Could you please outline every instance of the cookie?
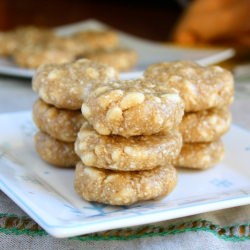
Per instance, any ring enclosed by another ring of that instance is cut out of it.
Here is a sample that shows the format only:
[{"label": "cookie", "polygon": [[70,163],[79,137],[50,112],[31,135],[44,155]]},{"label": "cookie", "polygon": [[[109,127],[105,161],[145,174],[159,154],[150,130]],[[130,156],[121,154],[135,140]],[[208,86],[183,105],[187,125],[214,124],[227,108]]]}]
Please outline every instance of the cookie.
[{"label": "cookie", "polygon": [[83,198],[88,201],[92,201],[97,202],[114,205],[129,205],[139,201],[149,200],[163,197],[173,190],[177,181],[177,174],[175,168],[171,165],[167,165],[163,167],[158,167],[152,170],[129,172],[122,172],[103,169],[99,169],[92,167],[86,167],[80,162],[76,164],[75,178],[75,182],[74,184],[76,192]]},{"label": "cookie", "polygon": [[33,44],[37,44],[37,43],[41,44],[49,39],[56,36],[52,29],[47,28],[43,28],[32,26],[21,26],[12,31],[12,33],[15,35],[16,41],[18,44],[18,46],[24,46]]},{"label": "cookie", "polygon": [[56,139],[67,142],[75,142],[77,134],[84,123],[87,123],[79,110],[72,110],[58,109],[46,103],[39,99],[34,103],[33,108],[33,119],[39,129],[44,132],[48,134]]},{"label": "cookie", "polygon": [[177,131],[170,131],[169,133],[146,136],[136,136],[125,138],[120,136],[112,135],[107,136],[98,134],[90,125],[84,125],[79,131],[75,145],[75,151],[81,159],[84,165],[100,168],[110,169],[122,171],[133,171],[153,169],[157,166],[164,166],[173,160],[180,152],[182,144],[182,139],[181,134]]},{"label": "cookie", "polygon": [[86,45],[75,42],[72,37],[68,37],[50,36],[45,40],[41,40],[34,43],[29,44],[24,44],[16,49],[13,54],[13,57],[15,61],[19,66],[27,68],[36,68],[44,64],[58,64],[65,63],[73,61],[81,54],[86,53],[87,49]]},{"label": "cookie", "polygon": [[133,68],[137,62],[138,58],[137,54],[134,50],[123,48],[114,48],[116,49],[104,50],[100,50],[92,52],[93,53],[86,54],[86,58],[90,59],[91,60],[107,64],[115,68],[119,71],[127,71]]},{"label": "cookie", "polygon": [[80,43],[86,45],[88,49],[88,51],[91,51],[101,49],[108,49],[113,48],[117,46],[119,41],[118,35],[115,31],[109,30],[86,30],[88,31],[83,31],[75,33],[72,37],[75,41],[76,44]]},{"label": "cookie", "polygon": [[158,133],[162,131],[169,130],[178,125],[182,119],[184,106],[181,98],[176,90],[168,87],[155,84],[148,80],[140,79],[135,80],[117,81],[104,85],[93,90],[82,106],[82,112],[85,117],[98,133],[102,135],[116,134],[126,137],[141,135],[149,135]]},{"label": "cookie", "polygon": [[229,130],[231,122],[231,114],[229,108],[226,107],[221,109],[213,109],[195,112],[187,113],[184,114],[182,121],[179,126],[179,129],[181,133],[183,138],[183,142],[189,143],[198,142],[209,142],[217,140]]},{"label": "cookie", "polygon": [[13,30],[6,32],[4,32],[0,33],[0,55],[6,56],[10,56],[14,54],[18,48],[20,48],[37,44],[42,44],[52,37],[56,36],[55,35],[52,31],[51,29],[39,28],[32,26],[25,26],[23,27],[19,27]]},{"label": "cookie", "polygon": [[38,68],[33,78],[32,84],[34,91],[36,91],[40,97],[44,101],[58,108],[61,108],[75,110],[80,109],[83,101],[88,95],[93,85],[98,84],[104,84],[114,80],[118,78],[118,74],[116,70],[112,67],[85,59],[81,59],[70,63],[68,63],[57,65],[56,64],[44,65]]},{"label": "cookie", "polygon": [[51,48],[50,47],[59,49],[63,51],[69,52],[73,55],[75,59],[79,56],[77,55],[81,55],[87,52],[88,50],[88,46],[83,43],[78,42],[78,44],[71,36],[59,37],[61,36],[57,36],[50,39],[47,44],[44,45],[49,48]]},{"label": "cookie", "polygon": [[223,159],[224,153],[224,146],[221,140],[217,140],[217,141],[206,143],[197,143],[183,144],[183,148],[182,146],[181,152],[173,162],[173,165],[178,167],[182,167],[194,169],[206,169],[213,166],[218,163]]},{"label": "cookie", "polygon": [[35,136],[35,144],[36,150],[39,155],[42,159],[50,164],[51,164],[58,167],[75,167],[76,164],[79,160],[78,156],[75,154],[74,149],[74,143],[63,142],[55,139],[45,133],[41,132],[37,132]]},{"label": "cookie", "polygon": [[26,68],[35,69],[42,65],[47,64],[58,64],[67,63],[75,60],[75,55],[73,52],[61,49],[58,47],[52,47],[43,45],[35,44],[37,45],[25,46],[21,47],[17,49],[13,55],[13,60],[14,58],[15,63],[21,67]]},{"label": "cookie", "polygon": [[15,38],[13,33],[9,32],[0,32],[0,56],[8,56],[12,55],[13,51],[15,50],[17,46],[17,42]]},{"label": "cookie", "polygon": [[147,68],[144,74],[146,78],[168,86],[176,88],[180,92],[180,96],[183,98],[185,105],[185,111],[187,112],[198,111],[213,108],[219,108],[227,106],[233,102],[234,86],[233,76],[230,72],[218,66],[203,67],[193,62],[180,61],[182,62],[177,62],[169,63],[165,62],[154,64]]}]

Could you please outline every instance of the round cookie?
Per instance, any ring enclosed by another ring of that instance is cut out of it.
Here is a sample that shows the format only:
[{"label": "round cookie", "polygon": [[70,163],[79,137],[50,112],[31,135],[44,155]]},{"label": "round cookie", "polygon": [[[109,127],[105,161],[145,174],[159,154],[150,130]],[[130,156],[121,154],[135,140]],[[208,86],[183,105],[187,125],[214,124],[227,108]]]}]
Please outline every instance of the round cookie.
[{"label": "round cookie", "polygon": [[157,166],[162,166],[166,165],[174,159],[180,152],[182,144],[182,139],[181,134],[177,131],[148,136],[136,136],[125,138],[120,136],[112,135],[107,136],[98,134],[92,127],[84,125],[79,131],[75,145],[75,152],[81,159],[84,165],[100,168],[124,171],[130,171],[147,170],[155,168]]},{"label": "round cookie", "polygon": [[48,134],[56,139],[67,142],[75,142],[78,133],[81,127],[86,121],[79,110],[76,111],[72,110],[58,109],[46,103],[39,99],[34,103],[33,108],[33,119],[39,129],[44,132]]},{"label": "round cookie", "polygon": [[11,56],[14,50],[15,50],[17,46],[17,42],[15,38],[13,33],[11,32],[0,32],[0,56]]},{"label": "round cookie", "polygon": [[85,53],[87,49],[86,45],[82,44],[78,44],[70,37],[64,37],[52,36],[47,38],[47,39],[43,41],[39,41],[34,44],[33,43],[20,46],[14,51],[13,56],[16,63],[20,66],[27,68],[36,68],[44,64],[60,64],[74,61],[78,55]]},{"label": "round cookie", "polygon": [[82,106],[82,112],[85,117],[98,133],[104,135],[114,134],[126,137],[141,135],[150,135],[171,129],[177,126],[181,121],[183,114],[184,107],[183,102],[176,90],[168,87],[155,84],[148,80],[140,79],[132,80],[112,82],[97,88],[92,91]]},{"label": "round cookie", "polygon": [[78,55],[82,55],[84,53],[88,52],[88,48],[87,45],[84,44],[76,41],[75,40],[72,36],[54,36],[47,40],[47,42],[39,45],[41,46],[42,44],[45,48],[50,49],[57,49],[62,51],[63,52],[67,53],[71,53],[75,58],[76,59]]},{"label": "round cookie", "polygon": [[152,170],[132,172],[122,172],[103,169],[99,169],[92,167],[86,167],[80,162],[76,164],[75,178],[75,182],[74,184],[76,192],[83,198],[88,201],[93,201],[113,205],[130,205],[136,202],[141,201],[161,198],[171,192],[175,187],[177,180],[177,174],[175,168],[170,164],[163,167],[158,167]]},{"label": "round cookie", "polygon": [[91,51],[101,49],[108,49],[116,47],[118,44],[119,40],[118,36],[116,32],[111,30],[87,30],[89,31],[84,31],[75,33],[72,37],[78,45],[80,43],[85,45],[88,49],[88,51]]},{"label": "round cookie", "polygon": [[13,55],[13,56],[15,63],[22,67],[27,68],[35,69],[42,65],[47,64],[51,64],[53,63],[58,64],[70,62],[74,60],[75,58],[75,54],[70,51],[64,50],[54,47],[42,45],[33,45],[29,46],[24,46],[17,49]]},{"label": "round cookie", "polygon": [[50,104],[58,108],[72,109],[73,110],[80,109],[83,101],[88,95],[92,87],[96,84],[104,84],[117,79],[118,78],[118,74],[115,69],[109,66],[95,62],[85,59],[81,59],[71,63],[67,63],[59,65],[54,64],[44,65],[38,68],[32,82],[33,88],[45,102]]},{"label": "round cookie", "polygon": [[222,159],[224,155],[224,146],[221,140],[218,140],[213,142],[207,143],[197,143],[183,144],[183,146],[181,150],[181,152],[173,162],[173,165],[177,167],[182,167],[194,169],[206,169],[213,166],[222,160]]},{"label": "round cookie", "polygon": [[195,112],[189,113],[185,113],[183,117],[182,121],[179,126],[179,130],[181,133],[183,138],[183,142],[187,143],[202,142],[209,142],[217,140],[229,130],[231,122],[231,114],[229,108],[226,107],[221,109],[213,109]]},{"label": "round cookie", "polygon": [[185,106],[185,112],[198,111],[213,108],[218,108],[226,106],[232,103],[234,90],[234,83],[232,74],[228,71],[218,66],[203,67],[193,62],[183,61],[170,63],[165,62],[154,64],[147,68],[143,75],[148,79],[154,80],[160,84],[164,84],[170,87],[173,87],[180,91],[180,96],[184,99]]},{"label": "round cookie", "polygon": [[39,28],[32,26],[27,26],[23,27],[19,27],[15,29],[8,32],[1,32],[0,35],[0,55],[6,56],[10,56],[16,53],[16,49],[31,45],[40,44],[44,43],[48,39],[54,36],[54,33],[49,29]]},{"label": "round cookie", "polygon": [[41,28],[33,26],[21,26],[12,31],[14,33],[18,48],[20,45],[22,46],[38,44],[43,44],[41,43],[47,42],[47,40],[52,38],[55,37],[55,34],[52,29],[46,28]]},{"label": "round cookie", "polygon": [[76,164],[79,160],[78,156],[75,154],[74,149],[74,143],[63,142],[55,139],[45,133],[41,132],[37,132],[35,136],[35,145],[37,153],[38,153],[43,160],[55,166],[60,167],[75,167]]},{"label": "round cookie", "polygon": [[107,64],[115,68],[119,71],[127,71],[133,68],[137,62],[138,58],[137,53],[134,51],[130,49],[122,48],[114,48],[116,49],[104,50],[100,50],[92,52],[93,53],[86,54],[86,58],[87,58],[94,61]]}]

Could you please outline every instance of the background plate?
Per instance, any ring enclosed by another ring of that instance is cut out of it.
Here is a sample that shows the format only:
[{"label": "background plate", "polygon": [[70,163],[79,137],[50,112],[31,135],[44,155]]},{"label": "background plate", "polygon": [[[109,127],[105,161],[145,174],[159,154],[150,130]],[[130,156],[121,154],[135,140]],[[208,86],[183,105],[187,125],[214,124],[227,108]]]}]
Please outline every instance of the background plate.
[{"label": "background plate", "polygon": [[[234,54],[234,49],[193,49],[183,48],[178,46],[168,45],[161,45],[158,43],[149,41],[132,36],[117,30],[120,38],[120,44],[125,47],[132,48],[138,53],[139,57],[139,61],[137,66],[135,69],[136,71],[143,70],[148,66],[153,63],[162,61],[185,60],[193,60],[205,65],[216,63],[220,62],[232,57]],[[100,30],[107,28],[108,26],[102,23],[95,20],[89,20],[64,26],[55,28],[56,33],[60,35],[65,36],[72,34],[78,31],[91,29]],[[7,58],[0,57],[0,74],[29,78],[33,76],[34,70],[27,69],[18,67],[11,59]]]}]

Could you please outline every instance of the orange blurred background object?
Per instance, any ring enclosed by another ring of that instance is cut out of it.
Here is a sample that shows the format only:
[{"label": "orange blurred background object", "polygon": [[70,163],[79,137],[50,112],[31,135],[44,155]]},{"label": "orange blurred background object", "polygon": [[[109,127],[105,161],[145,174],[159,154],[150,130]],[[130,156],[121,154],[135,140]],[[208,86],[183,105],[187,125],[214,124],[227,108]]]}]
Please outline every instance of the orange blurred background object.
[{"label": "orange blurred background object", "polygon": [[191,2],[189,6],[180,20],[173,35],[173,41],[183,44],[197,44],[201,43],[216,44],[232,44],[238,46],[250,47],[250,0],[196,0]]}]

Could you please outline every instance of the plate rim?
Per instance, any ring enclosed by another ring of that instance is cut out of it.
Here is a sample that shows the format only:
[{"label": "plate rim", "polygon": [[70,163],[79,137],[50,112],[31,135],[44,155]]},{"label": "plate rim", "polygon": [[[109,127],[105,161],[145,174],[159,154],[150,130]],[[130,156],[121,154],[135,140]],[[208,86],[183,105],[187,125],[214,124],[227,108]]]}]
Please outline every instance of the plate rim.
[{"label": "plate rim", "polygon": [[[54,224],[50,224],[43,219],[37,212],[29,208],[28,204],[19,199],[17,195],[0,179],[0,186],[3,192],[14,202],[21,208],[35,221],[47,232],[51,235],[57,238],[62,238],[71,237],[108,230],[122,228],[127,227],[138,226],[146,224],[155,223],[168,220],[173,219],[189,216],[201,213],[214,211],[239,206],[246,205],[250,204],[250,194],[245,194],[243,193],[235,197],[231,198],[223,198],[217,201],[207,201],[194,205],[185,205],[178,208],[172,208],[165,210],[157,211],[146,214],[138,215],[130,215],[125,218],[123,217],[113,220],[104,221],[100,223],[96,221],[87,223],[87,224],[83,222],[77,225],[67,226],[59,226]],[[157,213],[157,219],[151,216]],[[122,227],[117,225],[123,222]],[[178,212],[177,216],[173,214],[177,211]],[[137,220],[133,220],[133,218],[137,218]],[[140,219],[138,222],[138,217]],[[98,225],[98,228],[95,226]]]}]

